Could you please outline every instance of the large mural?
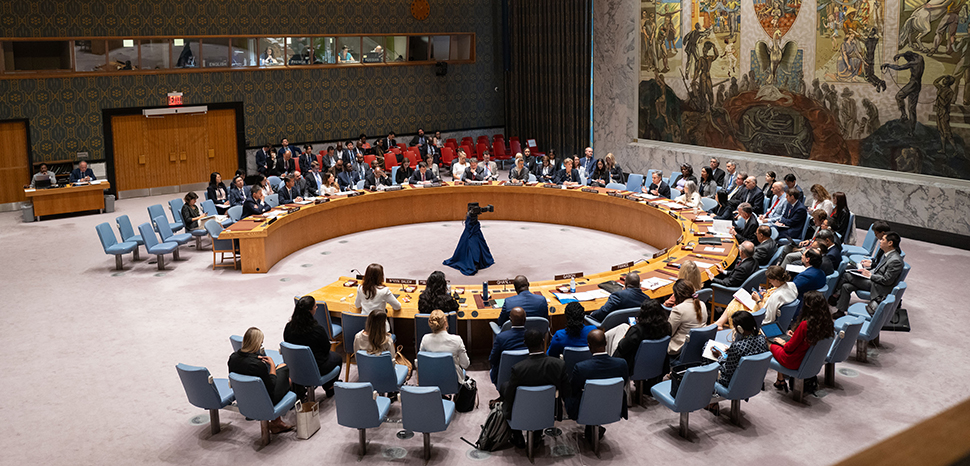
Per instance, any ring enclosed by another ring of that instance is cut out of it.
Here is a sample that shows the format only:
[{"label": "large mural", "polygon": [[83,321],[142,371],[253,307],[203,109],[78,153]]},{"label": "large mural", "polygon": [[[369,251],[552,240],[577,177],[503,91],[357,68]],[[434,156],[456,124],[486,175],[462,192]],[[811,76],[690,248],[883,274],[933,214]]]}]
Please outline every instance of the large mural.
[{"label": "large mural", "polygon": [[[800,0],[743,0],[747,5],[720,0],[683,0],[691,16],[679,41],[680,49],[669,50],[666,68],[641,61],[638,132],[641,138],[955,178],[970,179],[970,163],[965,142],[970,139],[970,0],[887,0],[834,0],[819,0],[805,8],[816,8],[806,14]],[[661,3],[641,2],[644,24],[658,21]],[[899,11],[899,19],[886,21],[885,13]]]}]

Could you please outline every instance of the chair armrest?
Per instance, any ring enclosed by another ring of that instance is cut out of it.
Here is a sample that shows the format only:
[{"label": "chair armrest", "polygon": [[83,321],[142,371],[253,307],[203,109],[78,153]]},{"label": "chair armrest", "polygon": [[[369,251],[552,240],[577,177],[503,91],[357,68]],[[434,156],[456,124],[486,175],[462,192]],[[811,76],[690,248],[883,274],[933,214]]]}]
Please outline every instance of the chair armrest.
[{"label": "chair armrest", "polygon": [[602,323],[598,321],[597,321],[589,316],[585,316],[584,318],[586,322],[587,323],[596,327],[597,328],[602,328]]},{"label": "chair armrest", "polygon": [[499,335],[497,334],[501,333],[501,328],[494,322],[489,322],[489,325],[494,334],[495,335]]}]

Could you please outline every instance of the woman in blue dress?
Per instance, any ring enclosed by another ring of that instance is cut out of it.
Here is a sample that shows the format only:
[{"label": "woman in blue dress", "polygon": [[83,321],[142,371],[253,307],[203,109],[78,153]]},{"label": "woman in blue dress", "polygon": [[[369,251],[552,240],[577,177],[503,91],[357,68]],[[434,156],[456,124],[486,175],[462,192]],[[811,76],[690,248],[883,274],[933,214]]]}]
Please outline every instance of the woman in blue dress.
[{"label": "woman in blue dress", "polygon": [[478,203],[469,203],[465,223],[465,227],[452,257],[444,261],[444,265],[457,269],[464,275],[475,275],[478,270],[486,268],[492,265],[494,261],[482,232],[478,216],[482,212]]}]

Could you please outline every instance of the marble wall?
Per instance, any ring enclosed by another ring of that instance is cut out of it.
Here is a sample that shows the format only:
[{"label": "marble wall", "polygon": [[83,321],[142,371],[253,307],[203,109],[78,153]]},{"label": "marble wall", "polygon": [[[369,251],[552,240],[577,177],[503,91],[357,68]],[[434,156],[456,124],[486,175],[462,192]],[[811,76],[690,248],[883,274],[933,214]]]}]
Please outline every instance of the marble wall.
[{"label": "marble wall", "polygon": [[[763,175],[766,170],[773,170],[779,174],[794,173],[804,189],[815,183],[823,184],[831,192],[842,191],[847,194],[850,209],[859,216],[882,219],[905,225],[970,236],[970,182],[954,179],[766,155],[636,139],[638,102],[637,89],[639,78],[637,58],[639,37],[637,20],[640,9],[640,0],[601,0],[594,9],[593,115],[594,151],[597,159],[612,151],[625,171],[644,173],[651,168],[662,168],[667,174],[685,161],[696,167],[707,163],[711,155],[717,154],[722,161],[735,160],[741,169],[753,174]],[[801,8],[808,12],[807,3]]]}]

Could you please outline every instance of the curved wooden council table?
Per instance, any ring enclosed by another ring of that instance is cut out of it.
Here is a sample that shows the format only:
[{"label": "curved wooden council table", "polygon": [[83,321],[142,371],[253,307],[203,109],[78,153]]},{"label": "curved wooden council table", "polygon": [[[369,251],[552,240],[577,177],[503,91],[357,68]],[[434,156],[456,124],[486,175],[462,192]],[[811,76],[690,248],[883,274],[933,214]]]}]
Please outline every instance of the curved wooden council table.
[{"label": "curved wooden council table", "polygon": [[[656,289],[643,289],[651,298],[669,295],[678,271],[673,265],[688,260],[698,261],[705,279],[715,274],[702,265],[733,262],[737,255],[737,244],[732,238],[719,246],[697,246],[695,250],[684,249],[696,244],[698,236],[691,230],[707,231],[710,222],[693,222],[695,215],[690,211],[673,212],[641,201],[610,195],[605,188],[594,193],[573,189],[552,189],[539,186],[508,186],[497,184],[473,186],[456,186],[448,183],[438,188],[417,188],[408,186],[398,191],[370,193],[354,197],[336,197],[323,204],[283,207],[297,210],[282,215],[271,225],[261,219],[244,219],[230,227],[220,238],[239,240],[244,273],[265,273],[277,262],[293,252],[316,243],[356,232],[404,224],[463,220],[469,201],[495,205],[495,212],[487,214],[482,219],[538,222],[567,225],[597,230],[624,236],[669,251],[666,255],[628,267],[607,271],[585,271],[585,276],[577,280],[577,292],[597,290],[600,283],[618,279],[630,270],[639,272],[643,280],[655,277],[672,281]],[[473,320],[495,320],[501,309],[484,305],[481,296],[481,284],[461,286],[455,278],[451,289],[464,289],[459,319],[469,321],[466,343],[471,341]],[[344,286],[353,277],[342,277],[337,281],[307,294],[327,303],[331,313],[356,312],[353,305],[356,286]],[[423,286],[417,285],[409,293],[400,285],[390,285],[402,303],[401,311],[389,311],[389,318],[411,320],[417,312],[417,301]],[[538,281],[539,277],[532,277],[531,291],[543,294],[553,308],[553,319],[562,320],[563,306],[553,294],[558,287],[569,284],[569,279]],[[514,295],[510,281],[507,286],[490,286],[491,297],[500,299]],[[603,297],[582,303],[588,312],[599,308],[607,299]],[[618,263],[637,261],[636,257],[616,257]],[[577,271],[571,270],[550,271],[548,277]],[[405,278],[424,280],[425,276]]]}]

